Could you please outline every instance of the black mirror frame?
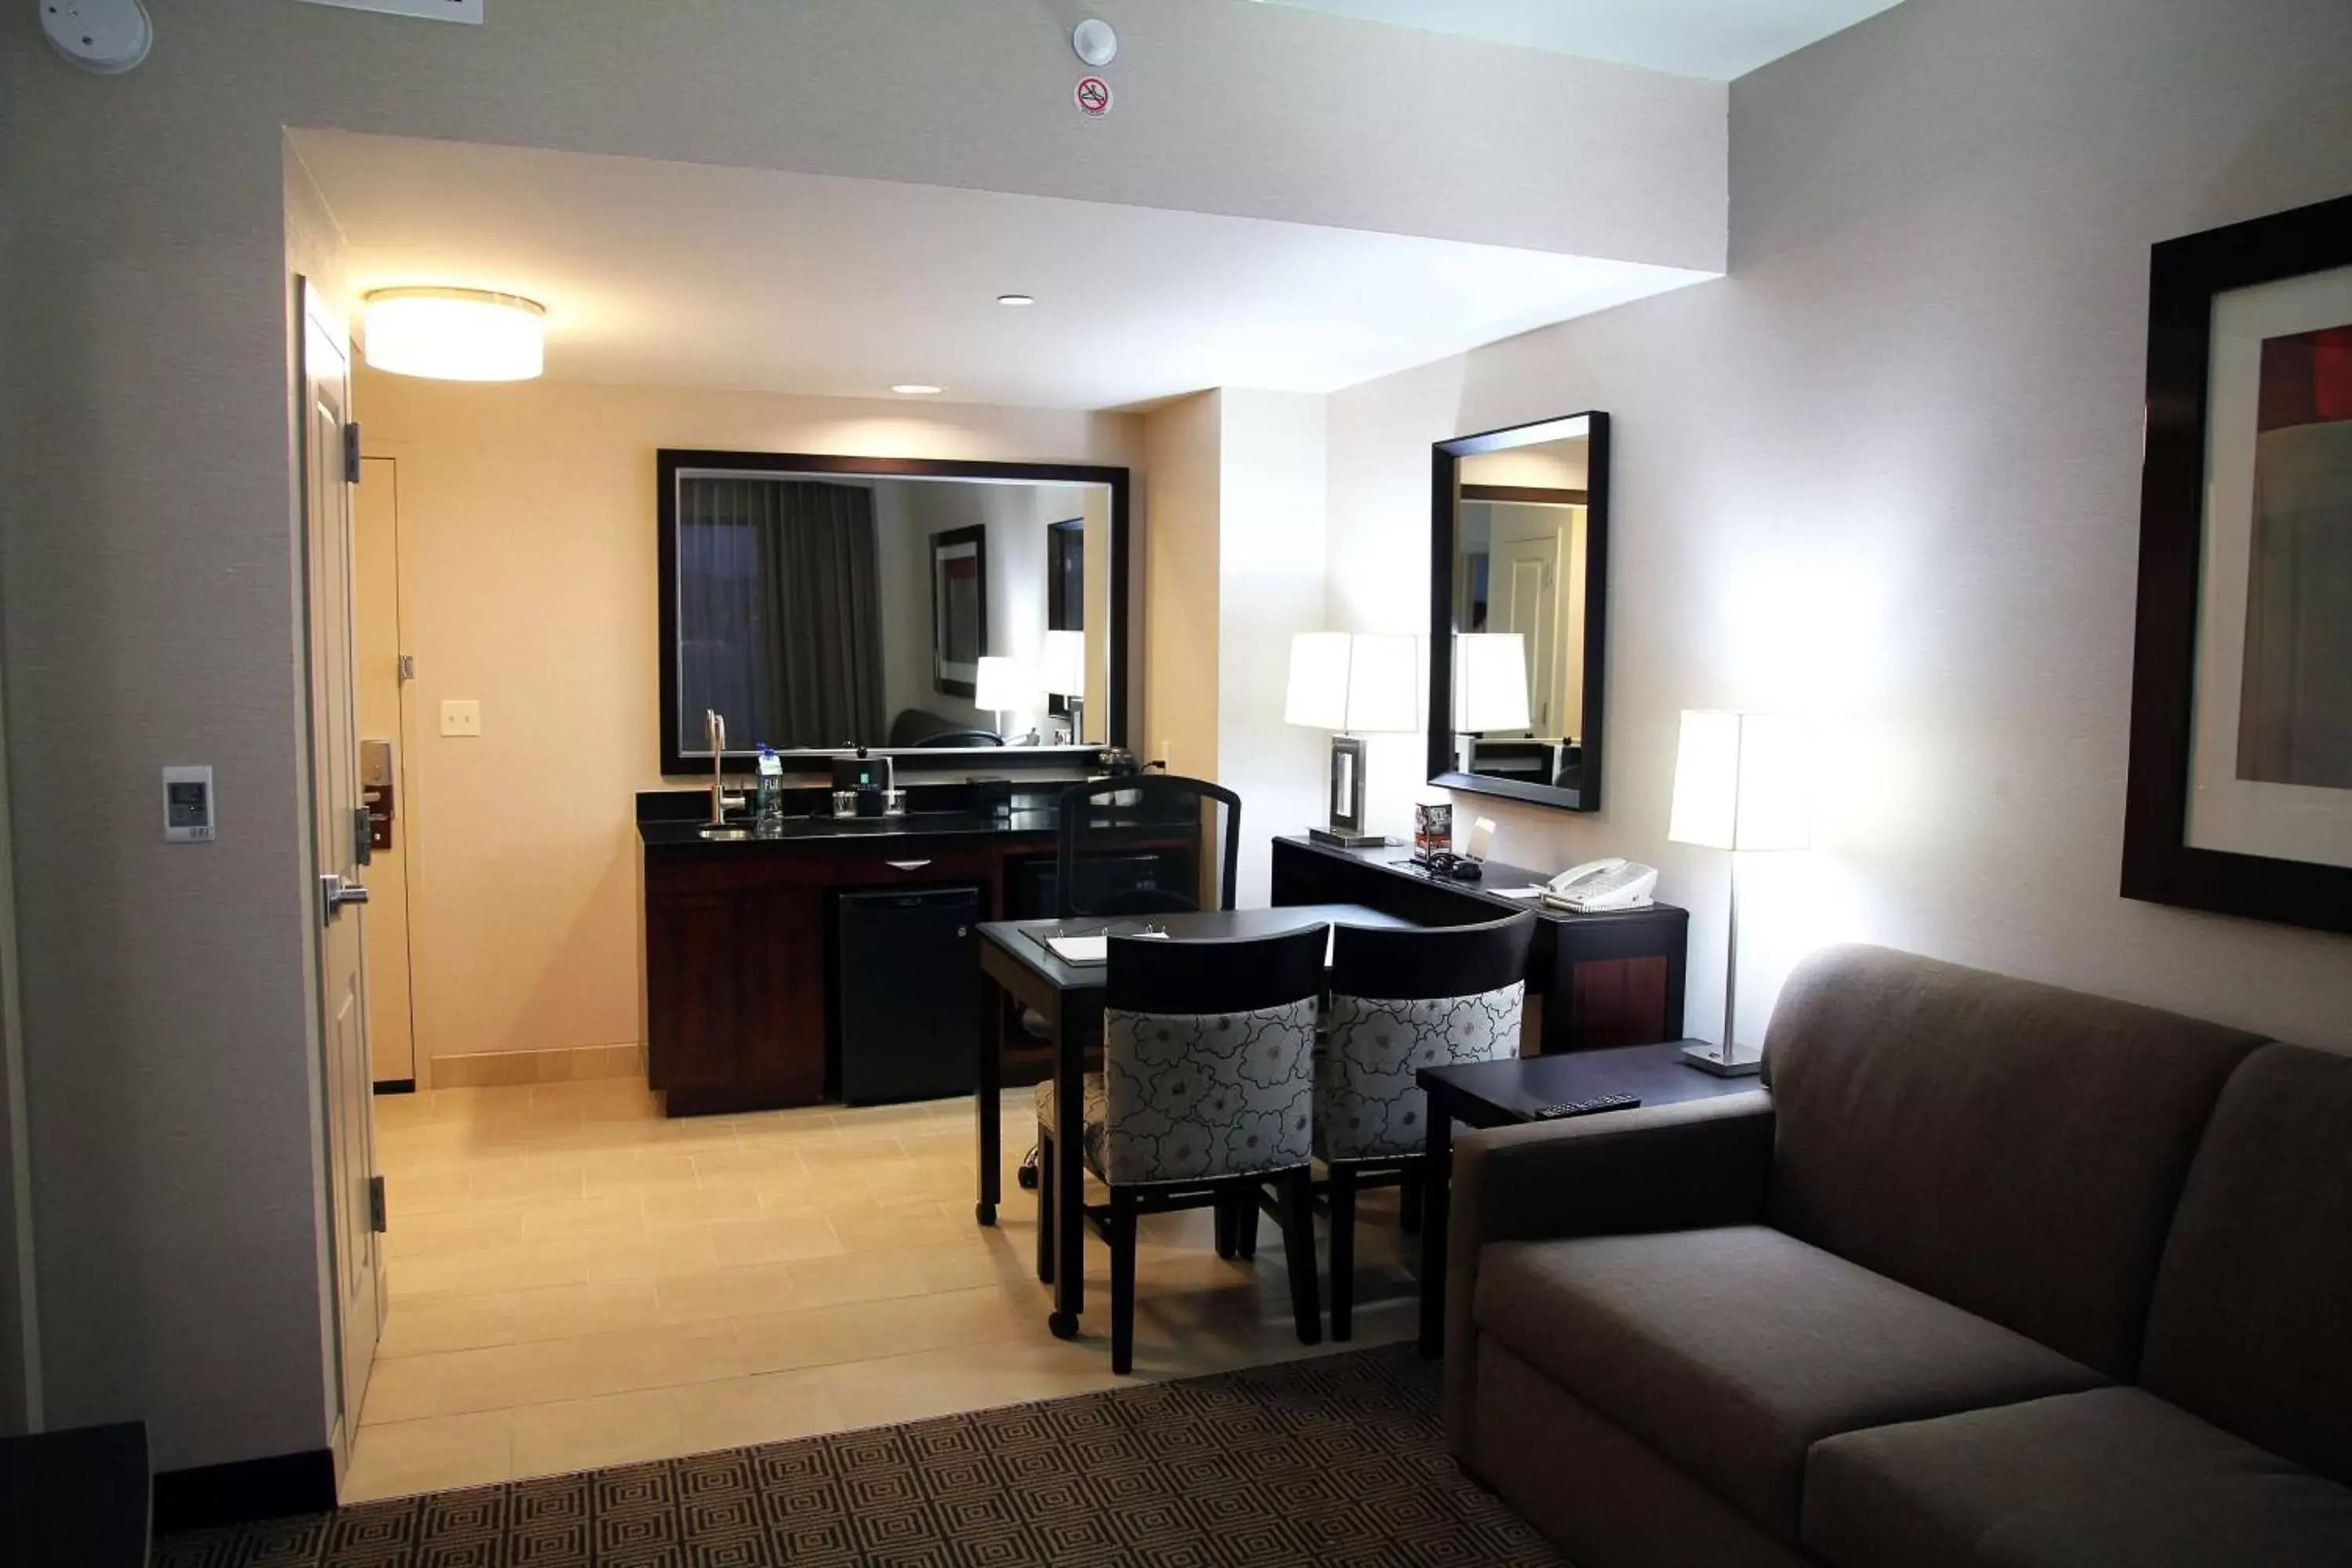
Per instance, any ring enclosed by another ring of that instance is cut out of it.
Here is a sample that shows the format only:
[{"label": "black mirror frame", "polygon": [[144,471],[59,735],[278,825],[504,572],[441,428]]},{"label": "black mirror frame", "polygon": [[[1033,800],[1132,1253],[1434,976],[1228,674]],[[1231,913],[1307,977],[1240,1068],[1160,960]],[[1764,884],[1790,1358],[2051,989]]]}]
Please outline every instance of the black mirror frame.
[{"label": "black mirror frame", "polygon": [[[1427,759],[1428,783],[1451,790],[1506,798],[1575,812],[1598,812],[1601,804],[1608,549],[1611,479],[1610,415],[1587,411],[1454,438],[1433,445],[1432,557]],[[1584,420],[1589,438],[1584,656],[1580,786],[1572,790],[1461,772],[1454,767],[1451,717],[1456,510],[1461,458],[1559,439],[1558,426]]]},{"label": "black mirror frame", "polygon": [[[1125,468],[1072,464],[998,462],[664,448],[657,450],[656,517],[658,578],[659,754],[664,776],[708,776],[711,763],[707,756],[687,759],[678,745],[677,495],[680,470],[712,468],[772,473],[844,474],[882,478],[959,479],[1104,486],[1110,491],[1108,582],[1108,689],[1105,718],[1106,742],[1096,745],[1028,749],[1028,754],[1046,758],[1127,746],[1131,630],[1129,618],[1130,470]],[[968,751],[891,752],[919,768],[946,768],[982,759],[1011,760],[1005,748],[977,748]],[[750,763],[757,752],[730,750],[726,756]],[[802,752],[785,755],[823,757],[826,752]]]}]

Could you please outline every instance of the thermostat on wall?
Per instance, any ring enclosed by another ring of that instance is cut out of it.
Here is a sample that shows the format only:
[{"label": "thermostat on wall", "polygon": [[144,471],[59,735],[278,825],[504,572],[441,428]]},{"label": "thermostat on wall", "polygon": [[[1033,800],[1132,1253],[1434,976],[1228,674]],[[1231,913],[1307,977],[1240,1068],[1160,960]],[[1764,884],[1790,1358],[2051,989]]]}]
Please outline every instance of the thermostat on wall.
[{"label": "thermostat on wall", "polygon": [[211,842],[215,837],[213,769],[209,766],[165,766],[163,771],[165,828],[164,837],[167,842]]},{"label": "thermostat on wall", "polygon": [[389,14],[478,25],[483,22],[483,0],[308,0],[308,3]]}]

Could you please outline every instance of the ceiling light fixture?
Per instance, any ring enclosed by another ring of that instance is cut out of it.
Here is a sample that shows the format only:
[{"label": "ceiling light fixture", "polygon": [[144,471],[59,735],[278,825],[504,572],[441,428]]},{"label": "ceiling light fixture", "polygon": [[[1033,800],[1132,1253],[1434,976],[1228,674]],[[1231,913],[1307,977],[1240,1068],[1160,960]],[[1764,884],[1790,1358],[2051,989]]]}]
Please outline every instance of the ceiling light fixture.
[{"label": "ceiling light fixture", "polygon": [[910,396],[923,396],[940,395],[944,389],[937,384],[906,383],[893,384],[890,389],[895,394]]},{"label": "ceiling light fixture", "polygon": [[481,289],[436,287],[405,287],[377,290],[366,296],[366,360],[373,368],[404,375],[470,382],[506,382],[535,379],[543,374],[545,308],[519,296]]},{"label": "ceiling light fixture", "polygon": [[1011,307],[1025,307],[1034,305],[1036,301],[1034,296],[1024,293],[1013,292],[1003,294],[997,297],[997,302],[1001,305]]}]

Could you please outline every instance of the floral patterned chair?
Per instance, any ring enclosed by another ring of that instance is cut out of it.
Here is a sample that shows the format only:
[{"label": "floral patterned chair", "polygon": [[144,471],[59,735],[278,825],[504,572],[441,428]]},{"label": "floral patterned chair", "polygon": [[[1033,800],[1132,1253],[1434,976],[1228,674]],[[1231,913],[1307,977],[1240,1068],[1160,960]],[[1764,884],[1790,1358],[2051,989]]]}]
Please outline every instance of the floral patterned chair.
[{"label": "floral patterned chair", "polygon": [[1328,1167],[1332,1331],[1335,1341],[1350,1338],[1355,1205],[1360,1189],[1402,1184],[1407,1222],[1414,1217],[1425,1153],[1427,1100],[1415,1080],[1419,1068],[1518,1056],[1528,956],[1536,924],[1533,913],[1523,913],[1476,926],[1415,931],[1338,926],[1331,949],[1330,1003],[1315,1071],[1313,1151]]},{"label": "floral patterned chair", "polygon": [[[1040,1143],[1039,1224],[1050,1236],[1058,1202],[1076,1201],[1111,1248],[1112,1368],[1121,1374],[1132,1370],[1137,1220],[1144,1215],[1214,1205],[1222,1215],[1245,1206],[1254,1215],[1263,1189],[1278,1187],[1297,1329],[1305,1344],[1320,1340],[1312,1184],[1313,1050],[1329,927],[1319,924],[1270,937],[1192,941],[1113,935],[1108,945],[1103,1073],[1086,1077],[1081,1139],[1085,1164],[1108,1189],[1104,1205],[1054,1191],[1055,1108],[1049,1082],[1037,1094]],[[1048,1255],[1040,1250],[1041,1275],[1049,1271]]]}]

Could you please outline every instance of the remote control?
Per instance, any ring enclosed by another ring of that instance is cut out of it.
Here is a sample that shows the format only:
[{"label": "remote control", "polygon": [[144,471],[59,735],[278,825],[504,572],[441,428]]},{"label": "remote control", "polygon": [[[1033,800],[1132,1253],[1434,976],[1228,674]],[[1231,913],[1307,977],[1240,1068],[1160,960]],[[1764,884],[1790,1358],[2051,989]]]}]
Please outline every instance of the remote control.
[{"label": "remote control", "polygon": [[1575,1117],[1638,1107],[1642,1104],[1640,1096],[1621,1092],[1600,1096],[1577,1101],[1539,1107],[1533,1112],[1536,1120],[1551,1120]]}]

